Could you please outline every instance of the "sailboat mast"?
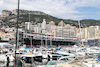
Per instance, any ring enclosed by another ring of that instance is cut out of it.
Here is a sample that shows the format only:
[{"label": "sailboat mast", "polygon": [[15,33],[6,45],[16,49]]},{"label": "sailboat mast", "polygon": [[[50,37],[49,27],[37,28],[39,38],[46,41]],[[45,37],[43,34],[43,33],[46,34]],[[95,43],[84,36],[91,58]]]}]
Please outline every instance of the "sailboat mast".
[{"label": "sailboat mast", "polygon": [[41,48],[42,46],[42,34],[41,36]]},{"label": "sailboat mast", "polygon": [[18,26],[19,14],[19,6],[20,0],[18,0],[18,8],[17,13],[17,17],[16,28],[17,26],[16,31],[16,40],[15,53],[15,63],[14,67],[16,67],[16,52],[18,41],[17,43],[18,36],[17,38],[18,32]]},{"label": "sailboat mast", "polygon": [[[30,40],[31,48],[32,49],[32,36],[30,36]],[[29,13],[29,23],[31,23],[30,20],[30,10]],[[31,61],[33,63],[34,59],[33,61],[33,57],[32,56]],[[29,28],[31,34],[31,30],[29,26]],[[32,55],[33,53],[33,52],[31,49]],[[32,67],[33,67],[33,64],[32,65],[31,63]]]},{"label": "sailboat mast", "polygon": [[[30,38],[31,49],[32,47],[32,37],[30,36],[31,40]],[[29,12],[29,24],[30,22],[30,10]],[[31,30],[29,26],[29,28],[31,34]]]},{"label": "sailboat mast", "polygon": [[50,24],[50,46],[52,46],[52,42],[51,39],[52,41],[51,36],[52,38],[51,33],[52,33],[51,30],[51,22]]},{"label": "sailboat mast", "polygon": [[80,21],[78,21],[80,33],[80,43],[82,38],[81,30]]},{"label": "sailboat mast", "polygon": [[46,49],[47,47],[47,32],[46,34]]}]

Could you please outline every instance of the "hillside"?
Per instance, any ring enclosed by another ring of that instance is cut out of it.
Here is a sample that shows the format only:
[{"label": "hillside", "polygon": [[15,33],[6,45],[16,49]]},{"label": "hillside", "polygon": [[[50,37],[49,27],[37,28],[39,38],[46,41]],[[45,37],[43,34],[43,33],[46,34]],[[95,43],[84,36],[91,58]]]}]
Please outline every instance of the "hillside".
[{"label": "hillside", "polygon": [[85,20],[81,20],[82,26],[85,27],[98,25],[100,26],[100,20],[87,19],[83,19]]},{"label": "hillside", "polygon": [[[63,23],[74,25],[72,26],[77,26],[78,25],[78,21],[77,20],[65,19],[60,19],[52,16],[39,11],[33,11],[23,10],[18,11],[20,12],[19,19],[19,26],[21,23],[28,22],[29,22],[29,17],[30,15],[30,20],[33,24],[40,23],[44,20],[42,19],[46,19],[47,23],[51,21],[53,21],[57,24],[56,25],[62,20],[65,22]],[[10,13],[10,15],[2,19],[6,24],[7,22],[7,25],[11,26],[9,27],[15,26],[16,20],[17,15],[16,17],[17,11],[17,9],[16,9],[11,12],[13,13]],[[96,25],[100,25],[100,20],[86,19],[84,20],[79,21],[81,22],[81,26],[83,27],[92,26],[92,25],[95,26]]]}]

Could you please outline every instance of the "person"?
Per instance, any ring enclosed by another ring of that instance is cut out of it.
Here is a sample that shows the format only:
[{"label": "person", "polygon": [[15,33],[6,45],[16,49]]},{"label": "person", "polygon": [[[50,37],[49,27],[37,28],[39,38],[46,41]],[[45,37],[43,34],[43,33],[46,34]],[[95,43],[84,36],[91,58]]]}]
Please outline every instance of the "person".
[{"label": "person", "polygon": [[8,56],[6,54],[7,58],[7,62],[10,62],[10,60]]},{"label": "person", "polygon": [[9,67],[9,64],[10,60],[8,56],[6,54],[7,60],[7,67]]}]

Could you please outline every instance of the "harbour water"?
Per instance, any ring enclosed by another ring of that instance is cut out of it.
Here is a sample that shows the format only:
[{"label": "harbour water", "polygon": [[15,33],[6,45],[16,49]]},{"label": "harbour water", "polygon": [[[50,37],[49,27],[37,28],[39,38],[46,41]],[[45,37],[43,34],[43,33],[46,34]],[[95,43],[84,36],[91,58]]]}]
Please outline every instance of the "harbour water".
[{"label": "harbour water", "polygon": [[[0,67],[14,67],[15,63],[14,65],[14,62],[7,62],[9,63],[5,62],[0,62]],[[22,67],[22,63],[21,63],[20,59],[17,58],[16,63],[16,67]]]},{"label": "harbour water", "polygon": [[[0,62],[0,67],[14,67],[14,62],[10,62],[8,63],[4,62]],[[49,60],[43,60],[43,62],[34,62],[35,64],[35,66],[40,65],[46,65],[48,61]],[[18,59],[16,61],[16,67],[25,67],[23,63]],[[30,63],[30,67],[33,67],[31,65]]]}]

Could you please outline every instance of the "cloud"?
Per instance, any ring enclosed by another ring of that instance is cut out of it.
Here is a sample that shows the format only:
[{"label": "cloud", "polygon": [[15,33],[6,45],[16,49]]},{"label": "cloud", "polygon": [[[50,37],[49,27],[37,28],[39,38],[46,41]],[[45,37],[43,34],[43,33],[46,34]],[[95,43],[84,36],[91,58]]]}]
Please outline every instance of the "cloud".
[{"label": "cloud", "polygon": [[77,7],[75,8],[80,7],[96,7],[100,8],[99,5],[100,7],[100,0],[69,0],[67,1],[71,4],[68,4],[72,7]]},{"label": "cloud", "polygon": [[[70,5],[69,4],[66,4],[66,0],[44,0],[44,1],[43,0],[34,0],[34,1],[29,1],[26,4],[34,4],[32,6],[29,5],[29,6],[25,5],[24,0],[22,0],[22,2],[21,2],[21,8],[24,7],[24,10],[26,7],[28,9],[31,8],[31,10],[39,10],[39,11],[42,11],[53,16],[52,16],[59,17],[59,18],[68,18],[68,19],[71,18],[71,19],[75,19],[75,16],[73,17],[73,15],[74,15],[81,12],[80,12],[74,9],[73,9],[73,7],[71,7],[69,8]],[[76,16],[77,17],[79,18],[78,16]],[[72,17],[71,16],[72,16]]]},{"label": "cloud", "polygon": [[[38,11],[42,11],[46,13],[59,18],[70,19],[81,19],[85,16],[80,14],[82,14],[82,12],[78,11],[77,8],[86,7],[94,7],[99,9],[100,7],[99,8],[100,4],[100,0],[94,1],[96,0],[20,0],[20,9],[33,10]],[[12,10],[17,8],[17,0],[0,0],[0,10],[9,9],[7,10]]]}]

